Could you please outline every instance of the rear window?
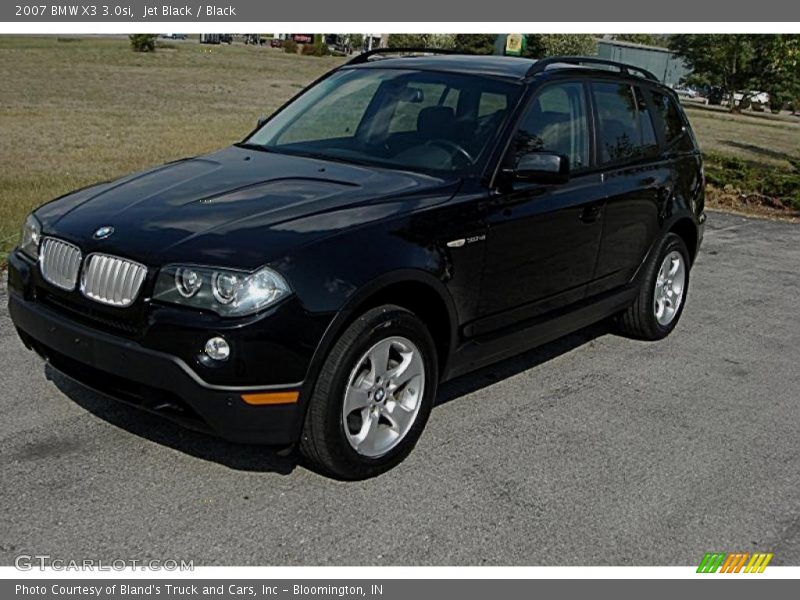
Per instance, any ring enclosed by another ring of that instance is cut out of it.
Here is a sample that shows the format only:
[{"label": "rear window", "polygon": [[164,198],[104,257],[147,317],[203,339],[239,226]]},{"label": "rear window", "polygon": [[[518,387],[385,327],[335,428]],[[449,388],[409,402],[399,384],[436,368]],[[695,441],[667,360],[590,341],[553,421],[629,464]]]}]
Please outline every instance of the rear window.
[{"label": "rear window", "polygon": [[678,110],[673,100],[667,95],[657,91],[652,92],[654,104],[661,117],[664,127],[664,134],[665,140],[669,143],[680,137],[683,133],[683,121]]},{"label": "rear window", "polygon": [[652,154],[656,149],[656,142],[651,115],[640,91],[630,85],[621,83],[598,83],[591,84],[597,109],[598,119],[601,163],[610,163],[639,158]]}]

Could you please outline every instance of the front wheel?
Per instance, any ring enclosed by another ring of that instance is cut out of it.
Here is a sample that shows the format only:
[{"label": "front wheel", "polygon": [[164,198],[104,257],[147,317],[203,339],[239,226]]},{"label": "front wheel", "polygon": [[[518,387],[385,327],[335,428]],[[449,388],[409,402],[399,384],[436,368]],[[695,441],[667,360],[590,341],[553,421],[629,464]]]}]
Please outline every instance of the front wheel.
[{"label": "front wheel", "polygon": [[299,448],[303,455],[322,471],[343,479],[361,479],[374,476],[391,468],[403,460],[411,451],[419,438],[427,420],[436,394],[438,371],[435,345],[426,327],[412,312],[397,306],[385,305],[367,311],[345,330],[330,352],[321,370],[310,401]]},{"label": "front wheel", "polygon": [[683,240],[675,234],[669,232],[662,242],[658,250],[652,254],[645,266],[640,289],[634,303],[620,316],[619,323],[623,332],[633,337],[646,340],[661,340],[675,328],[683,310],[689,283],[690,264],[688,251]]}]

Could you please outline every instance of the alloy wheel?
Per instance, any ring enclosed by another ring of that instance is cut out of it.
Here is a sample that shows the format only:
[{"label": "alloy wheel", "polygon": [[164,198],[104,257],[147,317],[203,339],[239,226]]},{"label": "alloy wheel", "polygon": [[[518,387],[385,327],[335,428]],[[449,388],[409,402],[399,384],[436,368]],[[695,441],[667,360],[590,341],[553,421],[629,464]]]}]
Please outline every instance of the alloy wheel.
[{"label": "alloy wheel", "polygon": [[665,327],[672,322],[679,310],[684,296],[686,277],[686,269],[684,259],[680,252],[673,250],[664,257],[656,281],[655,286],[653,306],[656,319],[659,324]]},{"label": "alloy wheel", "polygon": [[352,448],[363,456],[374,458],[384,455],[396,447],[408,433],[415,421],[421,405],[425,387],[425,369],[422,355],[418,347],[409,339],[399,336],[393,336],[380,341],[363,354],[350,374],[344,394],[342,415],[345,434]]}]

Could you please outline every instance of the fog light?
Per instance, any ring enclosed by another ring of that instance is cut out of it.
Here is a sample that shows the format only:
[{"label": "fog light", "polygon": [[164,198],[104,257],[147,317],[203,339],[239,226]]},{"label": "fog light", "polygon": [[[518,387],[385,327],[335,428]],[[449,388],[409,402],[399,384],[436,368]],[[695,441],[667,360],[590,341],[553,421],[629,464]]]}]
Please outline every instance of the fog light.
[{"label": "fog light", "polygon": [[225,361],[230,355],[230,347],[227,341],[221,337],[213,337],[206,342],[204,351],[208,357],[216,361]]}]

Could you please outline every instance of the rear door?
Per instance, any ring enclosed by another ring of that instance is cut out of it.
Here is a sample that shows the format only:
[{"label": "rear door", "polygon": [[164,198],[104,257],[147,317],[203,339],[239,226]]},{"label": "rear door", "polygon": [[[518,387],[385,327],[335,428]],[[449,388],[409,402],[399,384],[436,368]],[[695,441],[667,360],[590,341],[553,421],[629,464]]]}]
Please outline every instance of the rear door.
[{"label": "rear door", "polygon": [[640,86],[626,81],[609,79],[591,82],[597,137],[597,158],[602,170],[606,200],[603,231],[594,279],[587,292],[589,296],[620,287],[631,280],[657,236],[662,209],[671,193],[673,184],[670,166],[661,155],[653,119],[652,101]]},{"label": "rear door", "polygon": [[679,200],[679,204],[687,207],[696,214],[702,211],[704,196],[703,192],[704,184],[702,172],[702,161],[700,153],[688,122],[675,97],[665,90],[654,88],[648,91],[653,104],[656,129],[661,138],[664,148],[662,155],[671,168],[673,183],[673,195]]}]

